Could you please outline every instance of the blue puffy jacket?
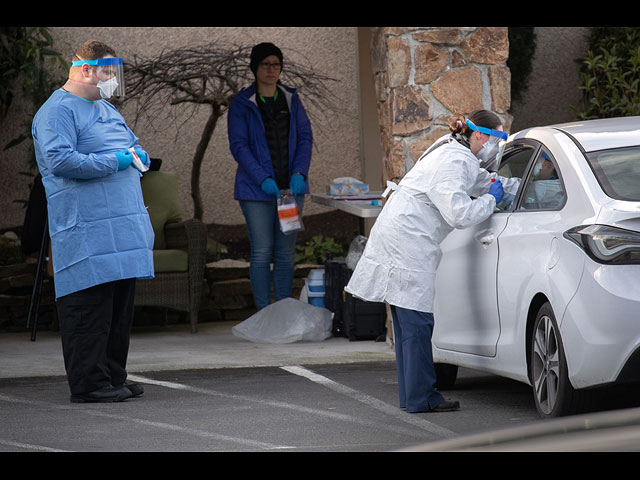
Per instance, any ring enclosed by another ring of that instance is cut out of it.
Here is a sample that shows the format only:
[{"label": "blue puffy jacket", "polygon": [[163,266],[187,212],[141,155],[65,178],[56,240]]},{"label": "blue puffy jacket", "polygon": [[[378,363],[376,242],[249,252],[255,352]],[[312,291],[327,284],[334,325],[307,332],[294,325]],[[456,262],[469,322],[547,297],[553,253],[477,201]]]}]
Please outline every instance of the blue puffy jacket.
[{"label": "blue puffy jacket", "polygon": [[153,254],[154,234],[142,196],[139,171],[132,166],[119,172],[115,152],[138,144],[138,139],[127,126],[124,119],[114,106],[105,100],[90,101],[61,90],[56,90],[35,115],[32,127],[36,158],[46,192],[54,274],[55,293],[57,298],[95,285],[128,278],[148,278],[153,276]]},{"label": "blue puffy jacket", "polygon": [[[238,164],[233,195],[236,200],[250,200],[271,201],[275,199],[261,190],[260,185],[268,177],[275,177],[261,114],[256,102],[256,85],[255,83],[237,94],[230,106],[228,113],[228,134],[231,153]],[[305,110],[295,89],[287,87],[279,83],[278,85],[285,94],[291,116],[289,138],[289,174],[297,172],[302,174],[307,178],[311,158],[312,142],[312,130]],[[308,193],[308,182],[305,193]]]}]

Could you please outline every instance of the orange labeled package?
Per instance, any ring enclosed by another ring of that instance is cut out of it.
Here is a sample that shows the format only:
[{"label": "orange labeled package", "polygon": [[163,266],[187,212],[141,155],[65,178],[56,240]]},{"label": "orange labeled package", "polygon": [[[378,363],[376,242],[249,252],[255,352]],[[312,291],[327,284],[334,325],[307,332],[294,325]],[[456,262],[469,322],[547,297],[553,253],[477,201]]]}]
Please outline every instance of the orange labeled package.
[{"label": "orange labeled package", "polygon": [[277,201],[277,207],[279,220],[281,229],[284,234],[291,234],[303,230],[302,219],[294,196],[291,190],[282,190],[282,196]]}]

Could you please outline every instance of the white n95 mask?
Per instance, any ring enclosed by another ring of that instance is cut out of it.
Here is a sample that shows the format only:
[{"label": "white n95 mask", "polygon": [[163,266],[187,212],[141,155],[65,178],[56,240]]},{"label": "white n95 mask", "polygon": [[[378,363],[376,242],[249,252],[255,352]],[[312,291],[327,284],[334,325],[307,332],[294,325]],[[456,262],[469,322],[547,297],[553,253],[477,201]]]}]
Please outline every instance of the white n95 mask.
[{"label": "white n95 mask", "polygon": [[118,82],[115,76],[105,81],[99,81],[97,85],[100,92],[100,94],[103,99],[107,99],[111,98],[111,97],[118,87]]}]

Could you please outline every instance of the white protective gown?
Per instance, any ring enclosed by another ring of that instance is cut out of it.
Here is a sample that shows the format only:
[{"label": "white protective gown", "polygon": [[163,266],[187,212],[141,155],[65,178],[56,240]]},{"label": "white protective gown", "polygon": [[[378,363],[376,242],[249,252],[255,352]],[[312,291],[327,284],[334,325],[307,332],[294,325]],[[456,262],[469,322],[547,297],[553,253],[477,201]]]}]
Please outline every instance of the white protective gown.
[{"label": "white protective gown", "polygon": [[478,160],[468,147],[464,146],[450,136],[449,141],[424,155],[404,177],[386,202],[372,229],[364,251],[345,290],[355,296],[367,301],[380,302],[384,301],[395,306],[423,312],[433,312],[433,307],[436,271],[442,255],[439,243],[455,228],[465,228],[484,221],[493,213],[496,205],[495,198],[488,193],[492,179],[497,178],[502,181],[505,192],[516,194],[520,179],[507,179],[480,168]]}]

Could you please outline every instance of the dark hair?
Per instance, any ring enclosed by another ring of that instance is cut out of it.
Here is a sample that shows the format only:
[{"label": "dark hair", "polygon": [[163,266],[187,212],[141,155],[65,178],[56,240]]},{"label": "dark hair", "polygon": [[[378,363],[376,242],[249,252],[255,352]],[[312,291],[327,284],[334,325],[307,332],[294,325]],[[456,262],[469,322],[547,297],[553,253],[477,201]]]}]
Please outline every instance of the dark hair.
[{"label": "dark hair", "polygon": [[93,60],[110,56],[115,57],[116,55],[115,51],[110,47],[103,43],[95,40],[89,40],[82,45],[76,52],[75,57],[79,60]]},{"label": "dark hair", "polygon": [[[497,115],[491,111],[479,109],[481,110],[476,110],[469,114],[467,118],[476,125],[490,129],[497,129],[497,127],[502,125],[502,123]],[[451,132],[463,135],[468,138],[471,134],[472,131],[465,122],[466,118],[462,115],[458,115],[450,121],[449,128]]]}]

